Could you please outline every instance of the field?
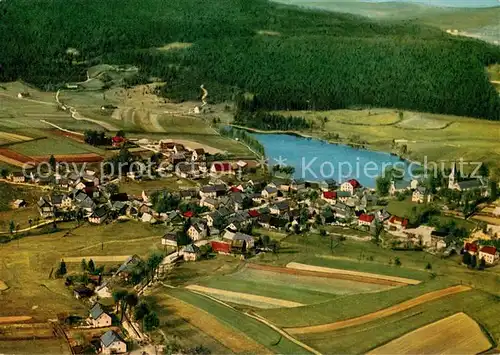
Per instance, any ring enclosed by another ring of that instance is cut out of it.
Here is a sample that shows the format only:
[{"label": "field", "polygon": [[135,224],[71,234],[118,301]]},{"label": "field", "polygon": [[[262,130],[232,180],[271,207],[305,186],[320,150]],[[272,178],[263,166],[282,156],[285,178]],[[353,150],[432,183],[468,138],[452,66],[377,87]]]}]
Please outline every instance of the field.
[{"label": "field", "polygon": [[425,354],[429,353],[472,354],[480,353],[491,348],[490,342],[476,322],[463,313],[458,313],[454,315],[420,328],[368,353],[371,354],[387,354],[391,353],[406,354]]},{"label": "field", "polygon": [[6,354],[16,354],[23,355],[28,353],[31,354],[53,354],[70,355],[71,353],[67,344],[63,339],[48,339],[34,340],[29,340],[7,341],[0,341],[0,351]]},{"label": "field", "polygon": [[[153,251],[164,251],[159,238],[165,232],[165,228],[159,228],[133,221],[99,226],[90,226],[84,225],[75,229],[74,223],[59,223],[60,232],[38,236],[34,230],[30,236],[8,243],[0,244],[0,253],[3,257],[0,261],[0,279],[9,284],[9,290],[3,291],[0,296],[3,305],[0,311],[0,316],[32,316],[36,322],[54,318],[56,314],[64,311],[79,314],[87,314],[87,308],[73,297],[71,293],[65,288],[63,280],[48,277],[51,272],[62,258],[71,257],[79,258],[97,256],[123,255],[125,248],[127,253],[140,255],[144,257]],[[80,271],[80,263],[67,263],[68,273]],[[121,262],[116,261],[104,263],[108,267],[116,267]]]},{"label": "field", "polygon": [[[488,162],[497,167],[500,160],[500,147],[497,143],[500,123],[463,117],[411,112],[405,111],[402,120],[399,120],[398,112],[394,110],[334,110],[332,111],[279,111],[286,116],[302,116],[317,123],[313,131],[303,133],[328,140],[330,133],[340,134],[341,142],[348,142],[355,135],[366,141],[371,149],[387,151],[392,151],[393,140],[397,141],[399,145],[407,144],[410,159],[421,162],[427,157],[427,162],[449,162],[459,160]],[[328,121],[323,125],[320,118],[327,117]]]}]

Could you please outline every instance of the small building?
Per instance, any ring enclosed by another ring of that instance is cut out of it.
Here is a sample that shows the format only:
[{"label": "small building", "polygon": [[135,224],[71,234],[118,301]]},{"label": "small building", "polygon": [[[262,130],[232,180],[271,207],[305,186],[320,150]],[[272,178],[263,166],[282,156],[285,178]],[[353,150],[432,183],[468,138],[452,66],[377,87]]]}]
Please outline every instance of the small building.
[{"label": "small building", "polygon": [[294,191],[298,191],[304,189],[305,189],[306,185],[305,180],[301,179],[293,179],[290,184],[290,190]]},{"label": "small building", "polygon": [[71,197],[67,195],[63,194],[55,194],[51,196],[51,202],[54,207],[58,209],[69,209],[73,206],[73,201]]},{"label": "small building", "polygon": [[162,245],[174,247],[176,247],[178,246],[177,239],[177,235],[173,233],[166,233],[161,239],[161,241]]},{"label": "small building", "polygon": [[361,226],[366,226],[370,227],[374,222],[375,220],[375,216],[373,215],[363,213],[359,216],[358,221],[358,225]]},{"label": "small building", "polygon": [[23,199],[18,199],[12,202],[13,209],[14,208],[15,209],[23,208],[27,206],[27,202]]},{"label": "small building", "polygon": [[319,188],[323,191],[331,191],[337,188],[338,184],[337,183],[334,179],[327,179],[318,183]]},{"label": "small building", "polygon": [[211,185],[207,185],[202,187],[199,194],[202,199],[207,198],[213,198],[217,197],[217,192],[215,186]]},{"label": "small building", "polygon": [[101,304],[97,303],[95,303],[93,307],[90,310],[89,322],[92,326],[96,328],[105,327],[111,326],[112,322],[112,318],[103,310]]},{"label": "small building", "polygon": [[73,289],[73,292],[76,299],[90,298],[94,293],[94,291],[89,288],[85,286],[78,286]]},{"label": "small building", "polygon": [[335,191],[323,191],[321,198],[325,201],[331,204],[335,204],[336,202],[337,196],[337,192]]},{"label": "small building", "polygon": [[479,251],[479,260],[484,259],[486,264],[491,265],[492,265],[498,262],[499,258],[496,247],[492,246],[483,246]]},{"label": "small building", "polygon": [[290,207],[290,204],[288,200],[282,200],[270,206],[270,213],[276,215],[280,215],[285,213],[289,211]]},{"label": "small building", "polygon": [[421,203],[430,203],[432,200],[432,195],[428,193],[426,188],[424,187],[418,187],[413,191],[412,196],[412,202]]},{"label": "small building", "polygon": [[386,221],[387,229],[393,231],[400,231],[408,226],[409,220],[406,218],[404,218],[393,215]]},{"label": "small building", "polygon": [[112,138],[112,146],[115,147],[121,147],[125,142],[126,141],[124,137],[119,136],[115,136],[113,137]]},{"label": "small building", "polygon": [[101,336],[100,340],[101,344],[102,354],[118,354],[127,352],[127,345],[123,339],[113,330],[109,330]]},{"label": "small building", "polygon": [[211,241],[211,246],[213,251],[222,254],[230,254],[231,252],[231,243],[223,241]]},{"label": "small building", "polygon": [[245,249],[247,250],[253,248],[255,243],[254,242],[254,237],[247,234],[242,233],[238,232],[234,232],[227,230],[224,234],[222,239],[227,242],[231,243],[231,248],[236,248],[240,250]]},{"label": "small building", "polygon": [[267,186],[262,190],[261,194],[262,198],[267,199],[271,199],[277,197],[278,191],[278,190],[276,187],[272,186]]},{"label": "small building", "polygon": [[200,201],[200,206],[209,208],[210,210],[214,210],[218,208],[219,204],[219,202],[217,199],[208,197],[201,200]]},{"label": "small building", "polygon": [[337,200],[343,203],[347,203],[348,200],[352,197],[352,193],[349,191],[337,191],[336,196]]},{"label": "small building", "polygon": [[54,217],[54,210],[53,206],[49,200],[45,197],[40,197],[39,201],[37,202],[37,206],[40,214],[42,218],[50,218]]},{"label": "small building", "polygon": [[199,247],[194,244],[190,244],[183,249],[183,257],[184,261],[194,261],[198,260],[201,255],[201,251]]},{"label": "small building", "polygon": [[192,158],[192,161],[201,161],[205,160],[205,152],[203,148],[198,148],[193,150],[191,158]]},{"label": "small building", "polygon": [[186,232],[187,235],[194,241],[200,240],[206,238],[207,234],[207,230],[206,226],[202,223],[196,223],[192,225],[191,225]]},{"label": "small building", "polygon": [[88,218],[88,222],[95,224],[101,224],[107,220],[109,216],[108,209],[103,205],[95,210]]},{"label": "small building", "polygon": [[209,172],[213,175],[226,175],[235,174],[235,172],[232,168],[231,164],[228,162],[214,162],[211,167]]},{"label": "small building", "polygon": [[22,183],[26,182],[26,176],[21,172],[14,172],[10,174],[9,173],[8,179],[15,183]]},{"label": "small building", "polygon": [[399,192],[403,192],[409,190],[411,187],[411,182],[404,180],[391,180],[391,184],[389,188],[389,194],[392,196]]},{"label": "small building", "polygon": [[340,189],[342,191],[350,192],[351,195],[353,195],[356,189],[360,188],[361,186],[361,184],[355,179],[351,179],[341,184]]},{"label": "small building", "polygon": [[476,243],[472,243],[466,242],[464,246],[464,253],[466,252],[470,254],[471,255],[475,255],[478,253],[479,247]]}]

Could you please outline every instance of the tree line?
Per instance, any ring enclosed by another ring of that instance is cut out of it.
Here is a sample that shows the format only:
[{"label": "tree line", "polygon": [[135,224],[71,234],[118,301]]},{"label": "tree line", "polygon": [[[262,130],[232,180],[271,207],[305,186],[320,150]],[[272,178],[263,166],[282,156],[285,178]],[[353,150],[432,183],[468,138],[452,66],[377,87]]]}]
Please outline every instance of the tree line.
[{"label": "tree line", "polygon": [[[0,2],[0,82],[22,79],[47,90],[53,90],[67,82],[85,80],[87,67],[102,63],[138,65],[141,72],[130,83],[142,82],[153,77],[162,79],[168,83],[161,89],[162,94],[177,100],[199,99],[199,83],[204,83],[213,102],[231,99],[239,92],[253,93],[256,107],[267,110],[332,109],[365,106],[387,107],[485,118],[499,120],[500,102],[497,94],[484,73],[484,66],[500,61],[500,48],[480,41],[450,36],[437,29],[404,22],[379,23],[351,15],[306,10],[279,5],[263,0],[224,0],[202,4],[195,0],[147,0],[140,2],[133,0],[81,1],[48,0],[44,1],[18,0]],[[193,46],[180,50],[161,51],[155,49],[171,42],[190,42]],[[269,36],[257,33],[256,28],[278,32],[281,36]]]},{"label": "tree line", "polygon": [[295,116],[286,117],[278,114],[261,111],[252,112],[250,111],[238,110],[234,118],[234,123],[238,125],[244,126],[261,130],[271,130],[288,131],[309,129],[312,124],[303,117]]}]

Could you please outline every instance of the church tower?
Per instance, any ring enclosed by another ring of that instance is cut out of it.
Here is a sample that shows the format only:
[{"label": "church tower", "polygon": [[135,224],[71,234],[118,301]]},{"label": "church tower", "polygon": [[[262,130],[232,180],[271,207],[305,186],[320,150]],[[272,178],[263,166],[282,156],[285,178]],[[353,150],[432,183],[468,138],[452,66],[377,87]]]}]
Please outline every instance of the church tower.
[{"label": "church tower", "polygon": [[454,162],[452,166],[451,172],[449,176],[448,187],[450,189],[455,189],[456,187],[457,180],[456,177],[456,163]]}]

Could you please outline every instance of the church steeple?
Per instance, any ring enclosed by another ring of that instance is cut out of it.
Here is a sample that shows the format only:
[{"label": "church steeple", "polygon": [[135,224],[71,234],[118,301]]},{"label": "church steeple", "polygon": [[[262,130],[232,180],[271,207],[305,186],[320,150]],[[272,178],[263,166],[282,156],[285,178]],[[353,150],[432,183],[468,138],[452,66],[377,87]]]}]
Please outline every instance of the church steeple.
[{"label": "church steeple", "polygon": [[449,176],[449,180],[448,187],[449,189],[453,189],[455,188],[456,178],[456,164],[454,161],[453,163],[450,175]]}]

